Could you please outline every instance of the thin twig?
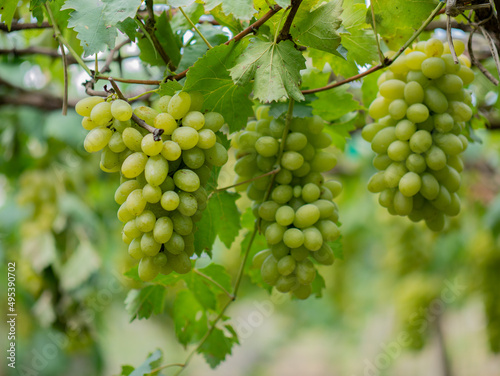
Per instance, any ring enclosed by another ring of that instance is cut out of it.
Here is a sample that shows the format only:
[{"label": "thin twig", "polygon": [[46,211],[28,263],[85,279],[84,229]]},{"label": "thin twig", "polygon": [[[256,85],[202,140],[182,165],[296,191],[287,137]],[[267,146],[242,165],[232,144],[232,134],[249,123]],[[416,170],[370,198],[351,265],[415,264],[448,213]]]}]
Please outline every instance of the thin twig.
[{"label": "thin twig", "polygon": [[439,12],[444,5],[444,3],[440,2],[431,14],[422,25],[398,51],[391,59],[385,58],[384,62],[372,67],[369,69],[363,72],[351,77],[344,80],[332,83],[323,87],[312,89],[302,90],[302,94],[310,94],[319,92],[331,89],[345,84],[359,79],[368,75],[376,71],[384,68],[392,64],[404,51],[418,36],[427,26],[432,20]]},{"label": "thin twig", "polygon": [[[32,55],[34,54],[48,56],[56,58],[61,58],[62,56],[57,49],[53,49],[49,48],[35,46],[31,46],[26,48],[20,49],[15,48],[9,49],[0,49],[0,55],[9,55],[11,54],[15,56]],[[66,56],[67,62],[68,65],[72,64],[77,63],[75,59],[71,56]]]},{"label": "thin twig", "polygon": [[67,115],[68,101],[68,66],[67,59],[63,44],[59,41],[62,57],[63,66],[64,84],[63,102],[62,105],[62,113],[65,117]]},{"label": "thin twig", "polygon": [[276,43],[278,43],[283,40],[286,40],[291,39],[290,31],[293,21],[302,2],[302,0],[292,0],[289,13],[285,22],[280,32],[276,41]]},{"label": "thin twig", "polygon": [[276,5],[274,7],[270,7],[272,8],[261,18],[236,35],[231,39],[224,43],[224,44],[228,45],[230,42],[234,41],[238,41],[242,39],[242,38],[258,29],[261,26],[271,18],[271,17],[282,9],[280,6]]},{"label": "thin twig", "polygon": [[235,296],[228,291],[220,284],[216,281],[210,277],[199,271],[198,269],[194,268],[193,271],[196,275],[197,274],[211,283],[217,287],[222,291],[232,300],[236,299],[235,298]]},{"label": "thin twig", "polygon": [[211,198],[214,194],[242,185],[246,184],[264,177],[276,174],[280,171],[280,168],[277,168],[273,170],[263,174],[244,181],[228,186],[215,189],[209,194],[207,200]]},{"label": "thin twig", "polygon": [[0,29],[1,31],[10,32],[22,30],[35,29],[53,28],[52,27],[52,25],[45,21],[40,24],[36,23],[18,23],[16,22],[11,24],[10,31],[9,29],[5,23],[0,23]]},{"label": "thin twig", "polygon": [[207,45],[208,49],[212,49],[213,47],[201,32],[189,17],[184,11],[182,8],[183,7],[178,7],[178,8],[191,26],[195,31],[202,39],[205,43]]},{"label": "thin twig", "polygon": [[448,13],[447,16],[447,23],[446,30],[448,45],[455,64],[459,64],[458,58],[454,47],[453,40],[451,32],[451,17]]},{"label": "thin twig", "polygon": [[379,57],[380,63],[382,63],[383,65],[384,60],[384,56],[380,47],[380,43],[376,27],[376,21],[374,8],[373,3],[371,0],[370,5],[372,17],[372,25],[377,46]]},{"label": "thin twig", "polygon": [[477,29],[473,28],[469,36],[467,45],[469,54],[472,64],[474,64],[485,76],[488,79],[496,86],[498,86],[499,82],[479,61],[475,56],[474,53],[472,45],[472,40],[473,36]]}]

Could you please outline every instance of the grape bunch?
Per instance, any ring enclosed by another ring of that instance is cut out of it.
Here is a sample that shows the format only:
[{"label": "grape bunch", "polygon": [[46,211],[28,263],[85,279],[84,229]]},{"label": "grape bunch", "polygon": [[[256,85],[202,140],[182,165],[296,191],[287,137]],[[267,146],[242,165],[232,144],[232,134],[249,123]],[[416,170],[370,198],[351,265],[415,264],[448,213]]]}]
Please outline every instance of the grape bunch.
[{"label": "grape bunch", "polygon": [[[414,223],[424,219],[426,224],[432,231],[439,231],[444,228],[447,216],[456,216],[460,210],[460,200],[457,192],[460,186],[463,164],[460,154],[468,147],[468,141],[463,132],[472,115],[470,94],[463,88],[475,79],[466,56],[459,56],[459,65],[455,63],[447,45],[436,39],[416,43],[415,48],[400,56],[378,80],[379,94],[369,107],[369,114],[376,122],[366,125],[362,133],[363,138],[371,144],[372,150],[377,154],[372,163],[379,171],[371,177],[367,188],[374,193],[380,193],[379,203],[393,215],[408,216]],[[455,47],[458,56],[464,51],[464,44],[457,40]]]},{"label": "grape bunch", "polygon": [[[85,149],[91,153],[101,151],[101,170],[108,172],[121,172],[121,184],[115,192],[115,201],[120,205],[117,215],[119,220],[123,223],[122,240],[129,245],[128,252],[135,259],[139,260],[139,277],[145,281],[152,280],[158,273],[167,274],[171,272],[186,273],[191,269],[190,257],[195,253],[194,242],[195,223],[200,220],[207,201],[206,185],[211,175],[212,166],[223,166],[229,157],[217,134],[224,123],[223,116],[216,112],[201,113],[203,98],[199,92],[188,93],[181,91],[172,96],[162,96],[152,107],[140,106],[133,110],[127,101],[120,99],[107,101],[99,97],[89,97],[81,100],[76,106],[77,113],[83,116],[82,126],[89,131],[84,142]],[[163,130],[160,140],[156,141],[153,134],[131,122],[133,113],[151,126]]]},{"label": "grape bunch", "polygon": [[283,293],[291,292],[298,299],[306,299],[312,292],[311,285],[317,274],[314,262],[330,266],[334,260],[333,252],[327,242],[336,240],[340,235],[338,224],[338,208],[332,200],[339,194],[342,188],[340,183],[332,180],[326,181],[321,173],[332,169],[336,164],[336,157],[323,149],[331,145],[332,139],[327,133],[323,132],[324,122],[318,117],[304,119],[295,118],[291,121],[289,133],[283,120],[268,116],[269,107],[263,106],[256,110],[257,120],[248,122],[245,130],[237,134],[233,141],[237,155],[235,170],[238,176],[237,183],[245,183],[236,187],[241,191],[245,189],[249,198],[254,201],[253,212],[260,222],[260,229],[265,235],[269,248],[261,251],[254,256],[253,264],[256,268],[260,268],[263,281]]},{"label": "grape bunch", "polygon": [[57,179],[54,173],[49,170],[28,170],[21,175],[19,181],[20,185],[17,200],[20,205],[27,206],[31,206],[32,210],[30,218],[24,221],[21,230],[24,237],[30,237],[46,231],[50,231],[56,219],[58,211],[58,200],[57,202],[58,192]]}]

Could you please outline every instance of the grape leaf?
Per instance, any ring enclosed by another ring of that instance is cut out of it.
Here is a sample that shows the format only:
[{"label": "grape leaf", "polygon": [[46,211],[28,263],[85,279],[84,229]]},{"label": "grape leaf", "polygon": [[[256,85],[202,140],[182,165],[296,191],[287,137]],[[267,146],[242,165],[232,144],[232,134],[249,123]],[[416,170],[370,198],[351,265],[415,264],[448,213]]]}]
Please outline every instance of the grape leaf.
[{"label": "grape leaf", "polygon": [[113,48],[117,34],[116,28],[117,22],[122,22],[129,17],[135,17],[136,12],[142,1],[138,0],[67,0],[60,10],[75,9],[70,15],[68,27],[73,28],[78,33],[78,37],[84,50],[85,57],[105,50],[106,47]]},{"label": "grape leaf", "polygon": [[198,352],[204,355],[205,359],[212,369],[216,368],[222,361],[224,361],[227,355],[231,355],[232,351],[232,346],[238,343],[238,339],[234,331],[227,331],[228,333],[216,327],[214,330],[200,348]]},{"label": "grape leaf", "polygon": [[185,275],[183,279],[185,280],[188,288],[193,294],[201,305],[207,309],[215,310],[216,306],[216,299],[215,295],[210,288],[205,282],[207,282],[201,276],[193,272]]},{"label": "grape leaf", "polygon": [[150,285],[138,290],[134,289],[129,292],[125,300],[126,310],[129,314],[131,323],[135,319],[149,318],[153,314],[158,314],[162,313],[164,306],[164,300],[166,291],[164,287],[159,285]]},{"label": "grape leaf", "polygon": [[357,64],[362,65],[371,64],[374,60],[377,61],[379,57],[373,32],[368,30],[356,30],[352,27],[348,33],[340,33],[342,40],[342,44],[347,50],[349,59],[356,62]]},{"label": "grape leaf", "polygon": [[129,365],[122,365],[121,367],[122,369],[120,375],[121,376],[128,376],[134,371],[134,367],[133,367]]},{"label": "grape leaf", "polygon": [[[372,0],[377,31],[382,37],[386,43],[391,49],[395,50],[399,49],[430,14],[436,6],[436,0]],[[371,14],[369,18],[371,20]]]},{"label": "grape leaf", "polygon": [[277,44],[272,42],[267,42],[254,38],[245,51],[238,59],[235,66],[230,69],[231,76],[236,84],[240,85],[244,85],[254,78],[254,98],[266,103],[280,100],[291,97],[299,102],[305,99],[301,92],[299,87],[300,75],[300,70],[305,68],[305,59],[301,53],[295,49],[292,41],[287,40]]},{"label": "grape leaf", "polygon": [[163,96],[167,95],[172,96],[178,91],[182,89],[182,85],[178,82],[174,80],[172,80],[160,84],[159,90],[157,93],[158,95]]},{"label": "grape leaf", "polygon": [[212,263],[204,268],[198,270],[206,275],[210,277],[217,282],[229,292],[232,292],[231,278],[224,267],[221,265]]},{"label": "grape leaf", "polygon": [[344,260],[344,254],[343,249],[342,236],[339,237],[339,238],[332,242],[329,242],[328,244],[331,248],[333,252],[335,258],[340,260]]},{"label": "grape leaf", "polygon": [[283,8],[285,9],[291,5],[291,0],[275,0],[276,4],[277,4]]},{"label": "grape leaf", "polygon": [[253,6],[252,0],[205,0],[205,8],[209,11],[221,4],[223,12],[227,15],[234,15],[234,17],[238,19],[247,21],[251,19],[253,14],[256,12]]},{"label": "grape leaf", "polygon": [[177,294],[176,298],[174,302],[173,316],[175,327],[176,336],[181,344],[186,345],[200,339],[205,334],[208,329],[206,313],[203,307],[190,290],[180,290]]},{"label": "grape leaf", "polygon": [[117,23],[116,26],[122,33],[126,34],[128,38],[132,41],[135,41],[137,28],[138,26],[135,20],[129,17],[122,21]]},{"label": "grape leaf", "polygon": [[18,2],[17,1],[9,0],[0,0],[0,9],[1,21],[7,25],[9,31],[11,28],[12,21],[16,10]]},{"label": "grape leaf", "polygon": [[361,108],[359,102],[353,99],[353,95],[347,91],[348,85],[344,85],[325,91],[316,94],[319,100],[312,102],[313,114],[318,115],[327,121],[331,121],[339,119],[344,115],[350,112]]},{"label": "grape leaf", "polygon": [[[161,365],[162,361],[162,352],[158,348],[154,353],[150,353],[145,361],[128,375],[133,376],[143,376],[150,375],[152,370],[156,368]],[[122,371],[123,373],[123,368]]]},{"label": "grape leaf", "polygon": [[346,140],[351,138],[350,132],[354,131],[356,129],[355,122],[359,112],[352,112],[343,116],[337,121],[331,124],[324,130],[331,135],[332,139],[332,144],[341,150],[344,150],[346,144]]},{"label": "grape leaf", "polygon": [[368,107],[371,102],[375,99],[378,92],[378,88],[377,81],[382,73],[383,72],[379,70],[368,75],[363,78],[362,88],[362,103],[365,104],[365,107]]},{"label": "grape leaf", "polygon": [[321,298],[322,296],[322,290],[326,287],[325,282],[323,278],[319,272],[317,270],[316,275],[316,277],[313,282],[311,288],[312,286],[312,295],[315,295],[316,298]]},{"label": "grape leaf", "polygon": [[198,255],[204,250],[210,250],[215,240],[216,236],[229,248],[238,234],[240,229],[240,214],[235,202],[240,196],[238,193],[231,193],[224,191],[213,195],[209,201],[206,209],[203,214],[202,220],[198,223],[198,229],[195,235],[195,248]]},{"label": "grape leaf", "polygon": [[180,7],[186,7],[191,5],[196,1],[194,0],[167,0],[167,5],[168,5],[175,8]]},{"label": "grape leaf", "polygon": [[[309,94],[305,96],[305,101],[301,102],[295,103],[293,109],[293,117],[304,118],[311,117],[313,116],[312,112],[313,108],[312,108],[310,103],[318,98],[313,94]],[[284,114],[288,111],[288,103],[272,103],[269,111],[269,115],[277,118]]]},{"label": "grape leaf", "polygon": [[242,23],[237,20],[234,16],[230,14],[228,15],[223,12],[221,4],[211,10],[210,13],[214,18],[220,25],[228,27],[235,36],[238,33],[243,30]]},{"label": "grape leaf", "polygon": [[309,15],[298,22],[292,25],[291,32],[292,36],[302,44],[306,46],[314,48],[334,54],[338,54],[337,49],[340,43],[340,37],[337,31],[341,24],[340,15],[342,11],[342,2],[336,0],[323,5],[309,13]]},{"label": "grape leaf", "polygon": [[200,91],[204,96],[203,110],[213,111],[221,113],[228,124],[231,132],[237,131],[245,126],[248,118],[253,115],[252,102],[248,97],[251,90],[251,85],[238,86],[234,84],[228,72],[228,68],[234,65],[235,60],[241,53],[245,45],[241,40],[238,44],[221,45],[210,49],[203,58],[200,58],[188,72],[184,89],[187,91]]}]

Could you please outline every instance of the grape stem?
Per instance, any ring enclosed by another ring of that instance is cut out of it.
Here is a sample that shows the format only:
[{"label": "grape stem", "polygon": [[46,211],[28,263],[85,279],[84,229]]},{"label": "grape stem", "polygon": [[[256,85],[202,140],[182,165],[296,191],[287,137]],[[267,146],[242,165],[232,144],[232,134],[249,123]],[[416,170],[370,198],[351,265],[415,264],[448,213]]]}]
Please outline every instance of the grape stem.
[{"label": "grape stem", "polygon": [[[133,112],[131,119],[137,124],[148,131],[153,134],[155,142],[156,141],[160,141],[161,140],[161,136],[165,130],[157,128],[151,126],[141,119],[134,113]],[[108,80],[111,84],[115,92],[119,98],[128,102],[128,100],[123,94],[116,83],[114,79],[110,77]]]},{"label": "grape stem", "polygon": [[280,171],[280,170],[279,166],[278,168],[263,174],[244,181],[228,186],[219,188],[217,188],[210,193],[207,199],[210,199],[213,195],[214,194],[233,188],[237,186],[243,185],[248,183],[262,178],[268,176],[276,174]]},{"label": "grape stem", "polygon": [[383,64],[384,60],[384,56],[380,47],[379,35],[378,35],[376,27],[376,21],[374,8],[373,3],[374,2],[370,1],[370,5],[372,18],[372,25],[376,42],[379,56],[380,63]]},{"label": "grape stem", "polygon": [[275,43],[279,43],[280,41],[287,40],[291,40],[292,38],[290,34],[290,29],[297,12],[303,0],[292,0],[289,13],[281,30],[275,42]]},{"label": "grape stem", "polygon": [[439,3],[427,19],[423,23],[421,26],[398,51],[391,59],[386,58],[379,64],[363,72],[351,77],[344,80],[335,82],[330,84],[323,87],[312,89],[302,90],[302,94],[310,94],[328,90],[345,84],[359,79],[379,70],[389,66],[402,54],[407,47],[411,45],[411,44],[431,22],[440,11],[446,3],[440,1]]},{"label": "grape stem", "polygon": [[194,23],[184,11],[182,7],[180,7],[178,8],[185,18],[195,31],[202,39],[205,43],[207,45],[208,49],[212,49],[213,47],[201,32]]}]

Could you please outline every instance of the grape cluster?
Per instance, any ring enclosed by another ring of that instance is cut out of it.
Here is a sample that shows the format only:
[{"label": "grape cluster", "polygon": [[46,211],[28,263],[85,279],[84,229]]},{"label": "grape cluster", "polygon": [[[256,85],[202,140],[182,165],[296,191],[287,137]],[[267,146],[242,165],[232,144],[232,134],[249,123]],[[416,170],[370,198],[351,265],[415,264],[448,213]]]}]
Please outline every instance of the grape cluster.
[{"label": "grape cluster", "polygon": [[333,252],[327,242],[336,240],[340,234],[338,226],[338,208],[332,200],[340,193],[342,187],[340,183],[332,180],[325,181],[321,173],[332,169],[336,164],[336,157],[323,149],[331,145],[332,139],[327,133],[323,132],[324,122],[318,117],[302,119],[296,117],[291,121],[289,133],[283,120],[271,118],[268,114],[269,108],[264,106],[257,109],[257,120],[248,122],[245,130],[237,134],[232,142],[237,150],[235,170],[239,184],[254,178],[256,180],[237,186],[240,191],[245,189],[249,198],[255,202],[253,208],[254,214],[260,221],[260,228],[265,235],[269,248],[261,251],[254,256],[253,263],[255,267],[260,268],[263,281],[283,293],[291,292],[296,298],[305,299],[311,294],[312,289],[311,285],[317,273],[313,260],[325,265],[331,265],[334,260]]},{"label": "grape cluster", "polygon": [[[139,260],[139,277],[146,282],[152,279],[159,273],[166,274],[171,272],[186,273],[192,268],[190,258],[194,253],[194,239],[195,223],[201,219],[202,211],[206,208],[207,194],[205,187],[211,175],[212,166],[223,166],[229,157],[217,134],[225,122],[221,114],[213,112],[201,113],[203,98],[198,92],[189,93],[181,91],[172,96],[162,96],[153,107],[141,106],[133,110],[129,103],[120,99],[106,101],[98,96],[82,99],[76,106],[76,112],[83,116],[82,126],[89,131],[84,142],[85,149],[91,153],[101,151],[101,170],[108,172],[121,172],[121,184],[115,192],[115,200],[120,206],[117,214],[120,221],[124,223],[122,234],[123,241],[129,245],[128,252],[135,259]],[[133,113],[149,125],[162,130],[161,140],[155,141],[154,135],[131,122]]]},{"label": "grape cluster", "polygon": [[30,218],[24,221],[21,231],[26,238],[43,232],[50,231],[56,219],[58,211],[57,192],[57,180],[55,174],[48,170],[28,170],[22,174],[19,181],[20,183],[19,192],[17,196],[17,200],[20,205],[26,206],[31,205],[33,209]]},{"label": "grape cluster", "polygon": [[[468,147],[468,140],[462,133],[472,115],[470,94],[463,88],[475,79],[468,60],[464,55],[459,57],[459,64],[455,64],[447,46],[435,38],[416,44],[415,48],[400,56],[378,80],[379,91],[378,96],[369,106],[369,114],[376,122],[366,125],[362,133],[363,138],[371,143],[372,150],[378,154],[373,161],[374,166],[380,171],[372,176],[367,187],[372,193],[380,193],[379,203],[394,215],[408,216],[415,223],[423,219],[431,230],[442,231],[447,216],[456,216],[460,210],[460,200],[457,193],[461,183],[460,173],[464,169],[460,154]],[[458,41],[454,45],[458,55],[464,51],[464,44]]]}]

